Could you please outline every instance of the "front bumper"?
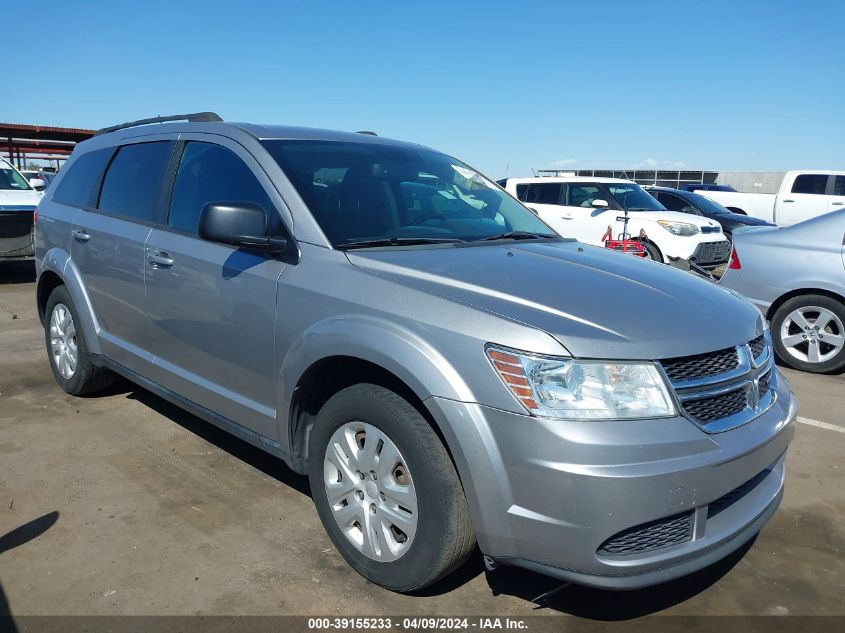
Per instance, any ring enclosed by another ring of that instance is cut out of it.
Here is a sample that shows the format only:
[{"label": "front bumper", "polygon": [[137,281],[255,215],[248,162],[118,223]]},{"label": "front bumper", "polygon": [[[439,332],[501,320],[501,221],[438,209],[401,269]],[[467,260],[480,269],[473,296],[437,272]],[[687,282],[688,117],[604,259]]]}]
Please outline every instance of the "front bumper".
[{"label": "front bumper", "polygon": [[682,236],[666,235],[660,232],[660,241],[656,242],[665,256],[678,257],[691,261],[704,268],[714,268],[727,262],[730,255],[730,244],[721,233],[717,234],[708,234],[689,237]]},{"label": "front bumper", "polygon": [[[707,434],[685,418],[615,422],[569,422],[531,417],[477,405],[432,398],[427,401],[451,445],[466,489],[481,550],[495,560],[532,569],[582,584],[605,588],[628,589],[660,583],[698,570],[724,557],[749,540],[774,513],[782,497],[785,451],[794,434],[796,404],[785,379],[779,376],[777,399],[769,410],[743,426],[717,434]],[[635,543],[632,549],[608,547],[608,543]],[[649,547],[637,549],[638,533]],[[661,545],[666,534],[673,535]]]},{"label": "front bumper", "polygon": [[12,210],[0,209],[0,257],[8,258],[19,257],[32,257],[34,253],[33,224],[33,208],[11,209]]}]

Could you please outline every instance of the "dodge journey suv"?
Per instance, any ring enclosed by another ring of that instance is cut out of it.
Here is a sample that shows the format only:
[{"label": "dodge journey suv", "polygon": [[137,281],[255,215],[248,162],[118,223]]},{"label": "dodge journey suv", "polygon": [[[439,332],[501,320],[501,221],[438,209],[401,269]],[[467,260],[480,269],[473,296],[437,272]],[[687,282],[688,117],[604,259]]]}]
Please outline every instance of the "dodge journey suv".
[{"label": "dodge journey suv", "polygon": [[396,591],[420,590],[460,566],[477,543],[489,567],[512,564],[588,585],[625,590],[682,576],[722,558],[752,538],[774,513],[782,497],[785,452],[794,432],[796,401],[774,364],[769,332],[758,310],[735,294],[687,273],[559,236],[506,192],[463,162],[428,148],[361,133],[224,123],[212,113],[140,121],[110,128],[79,145],[39,206],[36,237],[37,303],[54,378],[71,395],[93,394],[121,375],[262,449],[309,477],[315,507],[331,540],[351,567],[374,582]]}]

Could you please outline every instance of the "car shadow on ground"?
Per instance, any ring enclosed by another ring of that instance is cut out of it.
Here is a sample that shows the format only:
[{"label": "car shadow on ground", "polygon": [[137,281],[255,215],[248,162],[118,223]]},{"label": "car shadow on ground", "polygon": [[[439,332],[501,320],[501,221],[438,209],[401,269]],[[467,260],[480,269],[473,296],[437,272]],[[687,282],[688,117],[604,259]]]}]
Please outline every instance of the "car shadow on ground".
[{"label": "car shadow on ground", "polygon": [[[719,562],[681,579],[642,589],[626,591],[611,591],[566,584],[559,580],[530,571],[504,566],[491,571],[486,571],[480,551],[476,548],[469,560],[458,570],[434,585],[411,595],[429,597],[450,593],[483,574],[493,595],[509,595],[534,603],[538,611],[551,610],[584,618],[607,621],[627,620],[659,612],[683,602],[709,588],[730,571],[753,545],[753,539]],[[292,471],[279,459],[226,432],[154,394],[121,378],[106,396],[125,393],[126,397],[138,401],[192,433],[267,475],[307,496],[311,495],[307,478]]]},{"label": "car shadow on ground", "polygon": [[22,284],[34,282],[36,277],[34,260],[20,260],[4,261],[0,260],[0,285],[9,284]]}]

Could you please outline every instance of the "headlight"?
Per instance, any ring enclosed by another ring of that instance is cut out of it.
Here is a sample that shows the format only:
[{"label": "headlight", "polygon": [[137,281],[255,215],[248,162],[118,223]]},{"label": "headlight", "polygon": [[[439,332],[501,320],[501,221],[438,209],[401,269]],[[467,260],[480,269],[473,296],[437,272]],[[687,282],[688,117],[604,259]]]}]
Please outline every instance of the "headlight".
[{"label": "headlight", "polygon": [[514,396],[531,414],[553,418],[577,420],[650,418],[675,416],[677,412],[664,380],[654,363],[638,361],[593,361],[539,356],[488,346],[487,354],[496,371]]},{"label": "headlight", "polygon": [[684,236],[692,236],[699,233],[699,227],[694,224],[681,222],[658,220],[658,224],[675,235]]}]

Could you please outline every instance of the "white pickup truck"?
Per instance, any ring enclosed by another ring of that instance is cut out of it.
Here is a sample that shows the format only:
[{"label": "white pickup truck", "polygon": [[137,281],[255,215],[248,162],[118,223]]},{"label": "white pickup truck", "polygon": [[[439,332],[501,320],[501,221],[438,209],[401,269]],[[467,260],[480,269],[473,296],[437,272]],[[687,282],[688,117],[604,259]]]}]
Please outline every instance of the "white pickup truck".
[{"label": "white pickup truck", "polygon": [[755,217],[782,225],[789,225],[845,207],[845,172],[840,171],[810,170],[787,171],[777,194],[768,194],[702,190],[697,192],[734,212]]},{"label": "white pickup truck", "polygon": [[680,257],[707,269],[712,269],[726,262],[730,253],[730,245],[718,223],[705,217],[667,210],[663,205],[634,182],[612,178],[562,177],[507,178],[497,183],[531,209],[554,230],[565,237],[572,237],[587,244],[602,246],[608,230],[613,238],[621,237],[625,210],[629,213],[628,233],[638,240],[641,232],[646,236],[642,239],[648,258],[669,264],[669,257]]}]

